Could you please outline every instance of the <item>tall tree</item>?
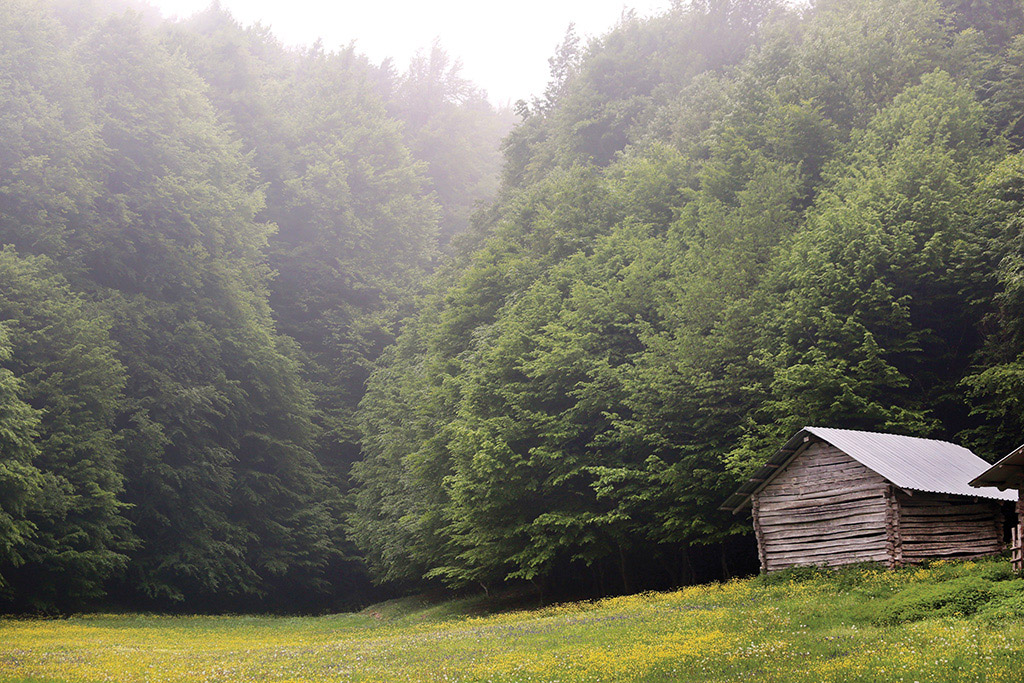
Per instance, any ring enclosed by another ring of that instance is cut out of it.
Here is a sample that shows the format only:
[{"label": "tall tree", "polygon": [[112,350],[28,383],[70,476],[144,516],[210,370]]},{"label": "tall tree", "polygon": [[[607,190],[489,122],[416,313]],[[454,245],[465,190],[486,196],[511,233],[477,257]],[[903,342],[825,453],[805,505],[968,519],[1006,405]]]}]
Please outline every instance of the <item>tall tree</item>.
[{"label": "tall tree", "polygon": [[110,337],[110,322],[94,305],[71,293],[65,280],[48,272],[53,264],[43,257],[21,259],[11,250],[0,251],[0,317],[8,326],[12,352],[4,364],[20,379],[23,399],[39,414],[32,464],[43,476],[40,505],[29,515],[34,532],[20,553],[22,564],[6,573],[13,604],[21,608],[49,609],[79,606],[103,594],[104,582],[123,571],[133,544],[123,503],[122,452],[113,426],[123,406],[124,371]]},{"label": "tall tree", "polygon": [[975,229],[987,237],[976,272],[992,272],[997,280],[991,288],[978,293],[996,304],[986,320],[984,344],[977,355],[975,370],[964,378],[964,385],[971,397],[975,414],[984,421],[972,430],[972,437],[986,455],[993,457],[1003,454],[1019,445],[1021,431],[1024,427],[1024,406],[1021,402],[1021,388],[1024,381],[1024,329],[1021,324],[1024,307],[1024,289],[1021,278],[1024,268],[1024,158],[1018,153],[1007,157],[988,174],[980,185],[977,198],[980,209],[976,212]]},{"label": "tall tree", "polygon": [[461,62],[452,59],[436,41],[428,51],[421,51],[413,58],[406,73],[398,79],[393,94],[387,99],[392,103],[389,107],[404,124],[404,137],[414,158],[426,164],[425,173],[440,209],[439,238],[441,246],[447,245],[454,237],[467,231],[471,214],[497,195],[501,158],[499,142],[512,127],[512,116],[509,110],[495,110],[488,101],[485,93],[461,75]]},{"label": "tall tree", "polygon": [[978,278],[967,271],[965,257],[981,238],[971,230],[974,186],[998,158],[1000,149],[983,136],[983,111],[969,90],[957,85],[947,73],[937,71],[897,97],[855,139],[848,155],[839,159],[830,170],[830,185],[787,253],[774,264],[770,280],[777,302],[765,322],[760,354],[773,372],[770,393],[759,414],[771,442],[804,424],[828,424],[949,437],[967,426],[967,408],[956,386],[980,340],[977,335],[979,312],[970,293]]},{"label": "tall tree", "polygon": [[[0,596],[9,601],[13,596],[8,574],[25,563],[24,550],[35,534],[35,526],[29,516],[42,505],[42,490],[45,483],[44,475],[32,464],[38,453],[35,443],[39,415],[19,395],[22,391],[22,384],[10,369],[0,366],[0,492],[4,493],[0,499]],[[0,326],[0,363],[10,362],[12,351],[5,326]]]}]

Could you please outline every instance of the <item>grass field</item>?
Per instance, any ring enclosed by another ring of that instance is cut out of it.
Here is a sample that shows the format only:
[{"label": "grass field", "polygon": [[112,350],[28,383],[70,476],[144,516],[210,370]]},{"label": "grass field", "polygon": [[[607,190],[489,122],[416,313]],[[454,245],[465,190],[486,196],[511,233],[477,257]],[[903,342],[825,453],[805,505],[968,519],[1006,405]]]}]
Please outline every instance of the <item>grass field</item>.
[{"label": "grass field", "polygon": [[809,572],[687,588],[682,590],[480,616],[480,600],[463,600],[431,605],[415,600],[394,601],[354,614],[310,618],[96,615],[57,620],[0,619],[0,681],[156,681],[197,683],[203,681],[511,681],[580,682],[637,681],[957,682],[982,681],[1021,683],[1024,672],[1024,580],[1013,578],[1005,561],[957,564],[947,563],[892,572],[861,567],[834,573]]}]

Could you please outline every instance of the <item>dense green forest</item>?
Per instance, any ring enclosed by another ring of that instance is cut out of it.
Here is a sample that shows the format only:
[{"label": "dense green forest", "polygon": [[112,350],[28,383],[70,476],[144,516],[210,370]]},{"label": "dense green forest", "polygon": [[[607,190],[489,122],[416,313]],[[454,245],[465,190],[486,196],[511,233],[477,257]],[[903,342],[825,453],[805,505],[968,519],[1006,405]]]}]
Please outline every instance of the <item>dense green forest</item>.
[{"label": "dense green forest", "polygon": [[697,0],[651,20],[626,16],[614,30],[584,46],[570,34],[552,59],[552,82],[544,96],[519,108],[523,119],[506,141],[501,195],[473,228],[466,247],[440,268],[434,288],[372,374],[359,414],[364,457],[356,466],[352,536],[375,577],[403,586],[433,579],[454,587],[532,580],[542,591],[580,582],[598,594],[714,578],[750,567],[749,520],[716,510],[746,474],[803,425],[817,424],[959,440],[989,457],[1005,454],[1024,435],[1024,259],[1024,79],[1024,15],[1017,1],[825,0],[801,9],[767,0]]},{"label": "dense green forest", "polygon": [[570,30],[552,58],[546,92],[517,106],[518,121],[493,108],[439,45],[422,52],[404,73],[348,50],[286,50],[264,27],[242,27],[216,5],[184,22],[164,22],[133,2],[0,1],[0,610],[61,611],[111,604],[190,610],[315,610],[362,602],[371,592],[532,584],[541,592],[625,592],[728,575],[752,566],[747,521],[717,509],[741,478],[806,423],[955,439],[991,459],[1019,443],[1024,427],[1024,7],[1019,0],[822,0],[806,7],[768,0],[692,0],[650,19],[626,14],[611,32],[584,43]]},{"label": "dense green forest", "polygon": [[453,235],[463,232],[475,203],[493,198],[499,180],[500,144],[512,115],[494,110],[439,47],[420,56],[406,73],[371,64],[354,51],[287,51],[264,28],[243,28],[216,6],[184,23],[162,23],[141,5],[11,0],[0,5],[0,394],[0,605],[17,610],[71,609],[105,600],[203,610],[251,608],[300,609],[355,600],[368,583],[346,529],[349,501],[348,470],[360,452],[354,414],[372,363],[391,341]]}]

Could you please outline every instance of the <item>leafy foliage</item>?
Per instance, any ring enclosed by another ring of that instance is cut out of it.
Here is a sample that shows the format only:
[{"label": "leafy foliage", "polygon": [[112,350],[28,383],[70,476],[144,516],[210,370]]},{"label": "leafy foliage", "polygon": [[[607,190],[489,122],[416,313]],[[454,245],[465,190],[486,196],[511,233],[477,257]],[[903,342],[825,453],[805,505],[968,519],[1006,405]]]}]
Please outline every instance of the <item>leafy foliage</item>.
[{"label": "leafy foliage", "polygon": [[[697,2],[648,20],[627,16],[612,32],[581,48],[571,31],[552,61],[552,82],[544,98],[519,107],[526,120],[508,137],[503,196],[436,282],[436,290],[373,375],[361,407],[364,459],[356,468],[354,535],[379,581],[440,580],[452,586],[518,580],[555,585],[568,574],[591,576],[595,593],[683,580],[708,567],[707,546],[720,548],[726,573],[743,521],[717,511],[718,504],[794,429],[814,423],[952,438],[1019,434],[1011,366],[993,366],[985,357],[1019,363],[1013,335],[1014,229],[1016,178],[1006,145],[1018,26],[1015,12],[910,0],[892,3],[840,0],[820,3],[801,13],[769,3]],[[992,400],[969,406],[961,382]]]},{"label": "leafy foliage", "polygon": [[[344,529],[347,466],[358,456],[351,419],[370,364],[387,344],[437,253],[440,179],[431,185],[407,140],[427,129],[407,130],[397,116],[399,77],[353,53],[288,52],[260,28],[243,29],[216,6],[181,25],[160,24],[150,14],[80,3],[17,1],[0,6],[0,86],[5,104],[0,109],[0,245],[0,321],[4,331],[4,525],[0,539],[6,604],[13,609],[67,610],[110,592],[120,600],[221,609],[258,606],[298,609],[356,600],[366,586]],[[479,128],[473,143],[497,149],[498,115],[478,96],[474,102],[446,99],[447,129]],[[475,199],[486,198],[497,160],[453,168],[444,211],[461,215],[459,188],[476,183]],[[465,226],[454,217],[449,236]]]},{"label": "leafy foliage", "polygon": [[262,27],[243,27],[217,5],[176,25],[115,5],[14,0],[0,6],[0,595],[9,610],[67,610],[102,598],[195,609],[325,608],[369,595],[368,577],[391,586],[533,584],[538,590],[602,594],[726,576],[749,567],[744,520],[717,509],[727,494],[793,430],[811,422],[966,440],[991,457],[1020,441],[1024,376],[1024,170],[1020,109],[1024,16],[1012,1],[824,0],[802,9],[768,0],[700,0],[645,19],[627,13],[612,31],[583,44],[571,29],[551,60],[552,81],[541,97],[516,105],[522,119],[497,151],[509,122],[437,44],[401,73],[348,50],[286,50]]},{"label": "leafy foliage", "polygon": [[[116,416],[124,407],[125,374],[110,336],[110,321],[93,305],[72,293],[66,281],[50,272],[54,264],[42,257],[19,258],[12,250],[0,251],[0,319],[4,319],[11,349],[2,361],[5,371],[21,385],[17,395],[26,405],[8,408],[23,421],[35,416],[30,448],[7,444],[3,452],[12,454],[11,463],[38,470],[38,487],[25,514],[30,533],[21,532],[17,558],[4,563],[5,596],[19,608],[49,609],[62,604],[79,605],[102,594],[104,581],[125,568],[127,551],[133,547],[123,500],[122,451],[114,429]],[[15,425],[8,427],[12,439],[26,432]],[[15,504],[21,498],[11,490],[10,501]]]},{"label": "leafy foliage", "polygon": [[909,588],[878,607],[878,613],[875,620],[877,624],[889,626],[943,616],[970,616],[976,613],[997,598],[1012,595],[1012,591],[1000,590],[998,585],[984,579],[973,577],[964,577],[936,585],[923,584]]}]

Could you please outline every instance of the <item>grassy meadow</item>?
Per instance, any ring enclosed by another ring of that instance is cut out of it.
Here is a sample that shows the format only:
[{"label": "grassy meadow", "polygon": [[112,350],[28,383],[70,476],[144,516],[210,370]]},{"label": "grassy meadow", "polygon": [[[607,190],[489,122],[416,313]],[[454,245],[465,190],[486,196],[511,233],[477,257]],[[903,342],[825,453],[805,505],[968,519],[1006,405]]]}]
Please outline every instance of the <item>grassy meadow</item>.
[{"label": "grassy meadow", "polygon": [[432,604],[413,599],[386,602],[356,614],[310,617],[91,615],[64,619],[0,619],[0,681],[92,682],[309,681],[478,681],[482,682],[735,681],[1020,682],[1024,663],[1024,580],[1011,576],[1007,562],[943,563],[891,572],[867,566],[835,572],[800,572],[692,587],[676,591],[553,606],[534,610],[487,614],[482,598]]}]

